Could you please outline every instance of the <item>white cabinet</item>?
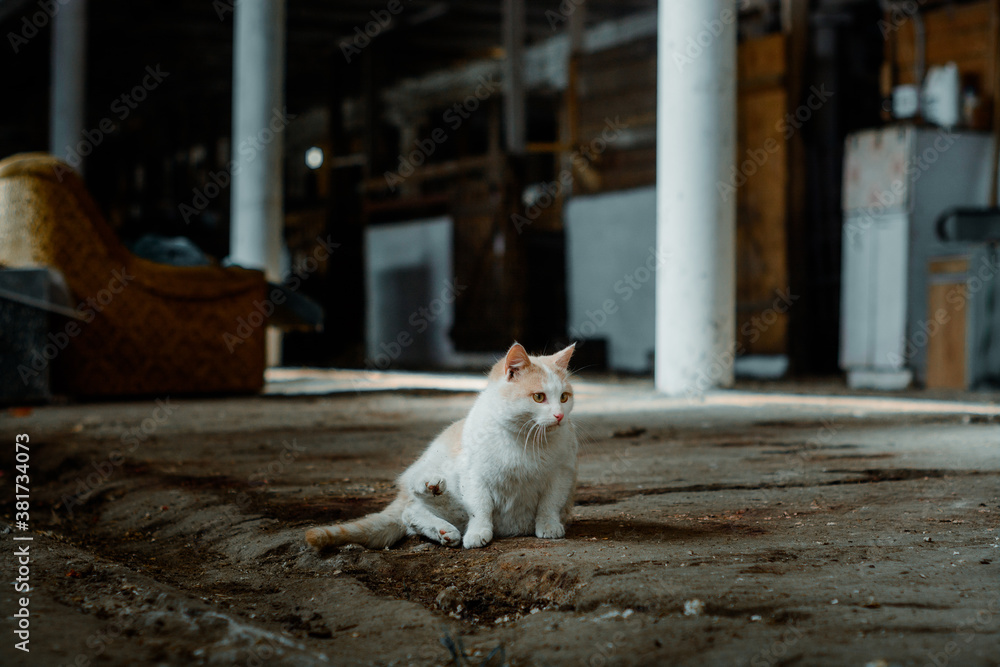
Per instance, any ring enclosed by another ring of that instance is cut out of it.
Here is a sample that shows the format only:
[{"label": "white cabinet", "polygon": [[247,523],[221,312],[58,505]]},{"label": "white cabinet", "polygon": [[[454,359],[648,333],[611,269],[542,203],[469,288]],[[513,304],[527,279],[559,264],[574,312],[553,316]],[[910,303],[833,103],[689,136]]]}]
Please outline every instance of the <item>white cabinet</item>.
[{"label": "white cabinet", "polygon": [[928,287],[928,263],[934,257],[969,253],[969,244],[943,243],[936,238],[935,221],[944,210],[957,206],[986,206],[988,194],[990,143],[986,135],[900,125],[856,133],[847,137],[844,166],[840,366],[847,371],[850,386],[889,389],[906,387],[914,376],[923,383],[926,367],[926,335]]},{"label": "white cabinet", "polygon": [[841,338],[841,365],[848,369],[876,369],[884,373],[897,373],[899,382],[909,383],[909,375],[905,370],[902,332],[906,325],[907,254],[908,220],[904,214],[894,213],[869,221],[860,217],[848,218],[843,232],[843,293],[853,295],[841,301],[841,320],[849,324]]}]

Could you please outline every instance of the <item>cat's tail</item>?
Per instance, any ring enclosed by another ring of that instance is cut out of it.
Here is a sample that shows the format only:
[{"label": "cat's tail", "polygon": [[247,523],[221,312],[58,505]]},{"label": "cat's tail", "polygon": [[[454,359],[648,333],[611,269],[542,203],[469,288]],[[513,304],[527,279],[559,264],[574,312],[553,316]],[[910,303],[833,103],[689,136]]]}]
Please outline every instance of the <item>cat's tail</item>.
[{"label": "cat's tail", "polygon": [[385,509],[378,513],[368,515],[354,522],[310,529],[305,534],[306,541],[315,548],[320,548],[355,543],[374,549],[379,549],[392,545],[404,536],[407,531],[402,519],[402,513],[409,499],[402,493]]}]

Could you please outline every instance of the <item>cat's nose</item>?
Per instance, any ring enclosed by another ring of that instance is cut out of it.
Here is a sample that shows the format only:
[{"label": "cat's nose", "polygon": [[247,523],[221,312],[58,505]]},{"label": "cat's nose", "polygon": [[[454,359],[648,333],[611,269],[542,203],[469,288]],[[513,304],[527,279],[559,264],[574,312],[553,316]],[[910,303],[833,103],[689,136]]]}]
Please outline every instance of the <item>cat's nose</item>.
[{"label": "cat's nose", "polygon": [[564,414],[560,413],[558,413],[554,415],[555,420],[556,418],[557,423],[561,422],[564,416]]}]

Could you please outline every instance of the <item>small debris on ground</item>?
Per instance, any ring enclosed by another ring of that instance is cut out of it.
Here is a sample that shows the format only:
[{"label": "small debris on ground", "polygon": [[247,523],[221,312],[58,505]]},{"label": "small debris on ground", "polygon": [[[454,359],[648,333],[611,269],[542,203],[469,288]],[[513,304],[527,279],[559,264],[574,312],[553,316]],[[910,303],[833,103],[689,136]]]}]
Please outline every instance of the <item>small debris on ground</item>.
[{"label": "small debris on ground", "polygon": [[694,599],[684,602],[684,616],[696,616],[703,615],[705,610],[705,603],[699,599]]}]

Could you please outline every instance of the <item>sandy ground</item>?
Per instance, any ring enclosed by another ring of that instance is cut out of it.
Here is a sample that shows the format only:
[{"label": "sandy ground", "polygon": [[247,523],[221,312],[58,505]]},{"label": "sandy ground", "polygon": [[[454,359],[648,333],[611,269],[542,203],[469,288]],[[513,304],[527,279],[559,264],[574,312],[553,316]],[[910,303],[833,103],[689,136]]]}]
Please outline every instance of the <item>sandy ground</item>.
[{"label": "sandy ground", "polygon": [[[1,415],[3,523],[2,661],[4,665],[179,664],[244,665],[592,665],[1000,665],[1000,406],[987,402],[963,404],[902,399],[726,393],[698,402],[659,398],[642,382],[578,385],[575,418],[584,433],[575,521],[564,540],[504,539],[476,551],[450,549],[411,538],[384,552],[353,547],[317,555],[301,539],[306,526],[361,516],[388,503],[394,478],[447,423],[462,416],[472,402],[471,393],[406,391],[54,406]],[[18,530],[14,513],[15,435],[30,435],[30,519],[28,531]],[[15,649],[18,598],[30,595],[30,654]],[[28,545],[30,593],[15,593],[19,566],[14,553]]]}]

